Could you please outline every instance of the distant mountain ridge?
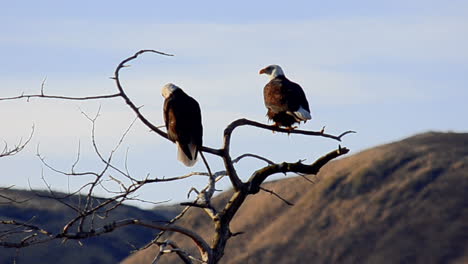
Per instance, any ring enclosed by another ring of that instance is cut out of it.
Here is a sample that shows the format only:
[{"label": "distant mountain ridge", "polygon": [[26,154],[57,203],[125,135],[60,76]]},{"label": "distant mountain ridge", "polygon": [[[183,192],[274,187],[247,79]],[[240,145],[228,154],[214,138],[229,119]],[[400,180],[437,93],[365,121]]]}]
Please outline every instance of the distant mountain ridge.
[{"label": "distant mountain ridge", "polygon": [[[17,264],[34,263],[117,263],[130,254],[132,250],[142,246],[153,238],[157,231],[136,227],[119,229],[103,236],[83,240],[81,245],[76,241],[55,241],[24,248],[17,251],[14,249],[0,248],[0,263],[13,263],[15,259]],[[20,203],[11,203],[7,200],[0,197],[0,220],[13,220],[42,227],[52,232],[58,233],[70,219],[76,216],[75,212],[63,204],[51,198],[41,197],[48,194],[44,191],[10,190],[0,190],[0,195],[13,199]],[[123,205],[115,210],[110,218],[100,221],[104,223],[110,223],[115,220],[130,218],[143,219],[154,221],[166,221],[175,215],[170,209],[160,208],[156,211],[149,211],[130,206]],[[73,196],[66,201],[73,204],[78,204],[78,196]],[[2,231],[6,231],[9,227],[0,225],[0,234],[4,239]],[[64,197],[64,194],[56,193],[57,197]],[[95,222],[100,222],[99,217]]]},{"label": "distant mountain ridge", "polygon": [[[422,263],[468,263],[468,134],[428,132],[396,142],[373,148],[328,164],[319,172],[317,184],[310,184],[299,176],[264,184],[268,187],[296,205],[290,207],[266,193],[250,197],[238,214],[231,226],[232,232],[246,232],[229,240],[222,263]],[[200,210],[193,209],[179,224],[192,227],[208,239],[212,227],[207,218]],[[154,255],[154,248],[134,254],[125,260],[123,264],[149,263]],[[170,239],[177,241],[182,248],[191,247],[191,242],[174,234]],[[160,263],[180,263],[177,259],[169,257]],[[230,192],[218,195],[217,202],[227,199]]]}]

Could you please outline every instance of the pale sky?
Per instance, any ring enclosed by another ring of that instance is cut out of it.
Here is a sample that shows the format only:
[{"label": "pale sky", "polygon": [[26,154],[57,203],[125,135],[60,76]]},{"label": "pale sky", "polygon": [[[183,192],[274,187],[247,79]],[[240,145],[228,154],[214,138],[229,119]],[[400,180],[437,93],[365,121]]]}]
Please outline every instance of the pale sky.
[{"label": "pale sky", "polygon": [[[155,124],[162,125],[162,107],[161,86],[168,82],[175,83],[199,101],[202,107],[205,146],[220,147],[224,127],[240,116],[266,123],[262,92],[268,78],[258,75],[259,69],[270,64],[280,64],[289,78],[302,86],[309,100],[313,118],[310,122],[300,125],[302,129],[317,130],[326,125],[327,132],[337,134],[350,129],[359,132],[344,138],[342,144],[354,152],[430,130],[466,132],[468,127],[464,117],[468,111],[468,1],[299,1],[108,1],[2,1],[0,21],[0,97],[39,92],[44,78],[46,94],[76,96],[116,93],[114,82],[110,79],[119,61],[142,49],[154,49],[177,55],[169,58],[147,53],[121,71],[121,80],[132,99]],[[17,156],[0,159],[1,186],[14,185],[18,188],[45,188],[42,175],[54,189],[64,191],[73,190],[89,179],[69,178],[54,173],[42,166],[36,155],[37,148],[48,162],[58,168],[69,170],[76,158],[77,148],[81,146],[81,158],[77,169],[90,170],[103,167],[91,150],[90,137],[92,127],[80,111],[91,115],[102,107],[96,130],[98,143],[104,153],[109,153],[134,116],[121,98],[90,102],[62,101],[42,99],[0,102],[1,120],[0,140],[12,145],[28,135],[33,124],[36,129],[32,142]],[[142,178],[149,173],[152,177],[175,176],[205,169],[200,161],[193,169],[185,167],[176,160],[176,147],[137,123],[130,132],[117,155],[116,165],[121,166],[128,148],[128,166],[134,177]],[[294,135],[275,134],[249,127],[236,130],[233,140],[233,156],[247,152],[263,155],[277,162],[304,159],[311,161],[335,148],[339,144],[331,140]],[[156,202],[164,200],[182,201],[191,186],[202,187],[207,179],[198,178],[176,183],[149,185],[139,193],[140,198]],[[265,164],[247,159],[238,166],[242,179],[247,179],[253,170]],[[209,157],[214,170],[222,169],[220,159]],[[228,185],[227,179],[218,186],[225,190]],[[104,189],[96,193],[105,196]]]}]

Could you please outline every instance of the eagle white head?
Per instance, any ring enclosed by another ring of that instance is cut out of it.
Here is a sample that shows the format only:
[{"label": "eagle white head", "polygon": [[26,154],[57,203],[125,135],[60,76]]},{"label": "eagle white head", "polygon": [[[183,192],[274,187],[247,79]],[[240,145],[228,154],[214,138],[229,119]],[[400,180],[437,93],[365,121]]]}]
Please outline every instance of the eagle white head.
[{"label": "eagle white head", "polygon": [[275,78],[279,76],[284,76],[284,73],[282,69],[279,65],[270,65],[264,68],[259,71],[259,74],[266,74],[269,76],[270,80]]},{"label": "eagle white head", "polygon": [[181,88],[177,86],[172,83],[169,83],[163,86],[161,91],[162,95],[165,98],[167,98],[176,90]]}]

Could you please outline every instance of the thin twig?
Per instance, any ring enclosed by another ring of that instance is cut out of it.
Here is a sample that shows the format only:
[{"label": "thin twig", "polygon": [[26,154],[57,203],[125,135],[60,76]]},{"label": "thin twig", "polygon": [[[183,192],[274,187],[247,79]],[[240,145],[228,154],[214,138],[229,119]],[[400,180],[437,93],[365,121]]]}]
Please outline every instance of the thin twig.
[{"label": "thin twig", "polygon": [[260,189],[273,195],[278,198],[285,203],[290,206],[293,206],[294,204],[281,197],[280,195],[271,190],[267,189],[263,187],[260,187]]},{"label": "thin twig", "polygon": [[73,100],[92,100],[105,99],[118,97],[121,95],[117,93],[116,94],[100,95],[96,96],[76,97],[60,96],[54,95],[34,94],[24,94],[17,96],[0,98],[0,101],[15,100],[25,98],[29,101],[29,99],[34,98],[54,99]]},{"label": "thin twig", "polygon": [[236,158],[231,162],[236,163],[237,163],[242,159],[246,157],[250,157],[258,159],[264,161],[269,164],[274,164],[274,162],[266,158],[255,154],[247,153],[245,154],[243,154]]},{"label": "thin twig", "polygon": [[11,156],[15,155],[24,149],[26,146],[31,140],[33,136],[35,130],[35,126],[33,124],[30,135],[24,143],[22,143],[22,139],[11,149],[8,148],[8,144],[6,143],[5,142],[4,148],[2,152],[0,152],[0,158],[4,157]]}]

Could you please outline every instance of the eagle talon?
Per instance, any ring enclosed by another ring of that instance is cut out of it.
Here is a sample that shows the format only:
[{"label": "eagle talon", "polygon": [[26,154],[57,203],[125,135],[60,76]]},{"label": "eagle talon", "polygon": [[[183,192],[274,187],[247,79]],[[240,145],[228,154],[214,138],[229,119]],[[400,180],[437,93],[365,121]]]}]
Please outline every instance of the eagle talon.
[{"label": "eagle talon", "polygon": [[[280,124],[279,124],[276,122],[275,121],[273,125],[270,126],[273,128],[280,128]],[[276,131],[274,130],[272,130],[272,132],[274,135]]]},{"label": "eagle talon", "polygon": [[286,128],[288,136],[289,134],[290,136],[290,133],[295,129],[299,127],[297,126],[290,126]]}]

